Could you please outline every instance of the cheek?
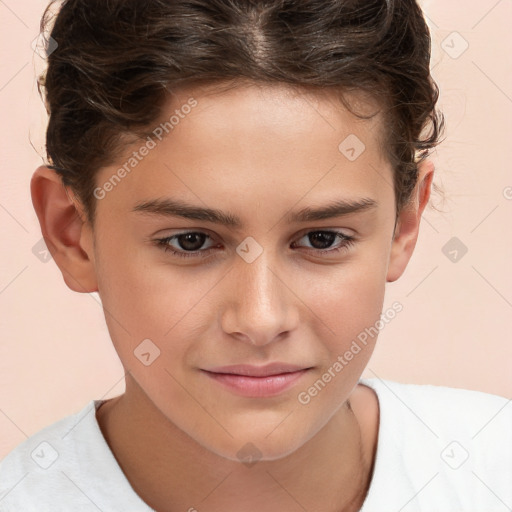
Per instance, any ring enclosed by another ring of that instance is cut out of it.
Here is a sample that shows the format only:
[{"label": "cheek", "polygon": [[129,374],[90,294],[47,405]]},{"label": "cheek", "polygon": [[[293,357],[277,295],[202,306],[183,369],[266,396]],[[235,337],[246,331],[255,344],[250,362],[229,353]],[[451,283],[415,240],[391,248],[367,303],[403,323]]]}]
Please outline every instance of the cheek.
[{"label": "cheek", "polygon": [[180,267],[165,263],[164,257],[157,253],[158,249],[140,249],[110,258],[120,242],[113,239],[108,247],[103,247],[101,253],[106,256],[98,262],[99,273],[98,282],[106,321],[112,341],[124,365],[130,368],[139,364],[134,358],[144,340],[151,340],[151,344],[145,341],[148,350],[159,354],[152,368],[160,366],[172,367],[194,347],[195,339],[205,322],[209,320],[208,311],[204,309],[209,297],[204,296],[212,289],[219,280],[218,272]]},{"label": "cheek", "polygon": [[302,403],[314,402],[313,409],[331,404],[330,408],[339,403],[340,397],[347,397],[359,379],[373,352],[378,336],[378,327],[381,316],[385,293],[386,257],[386,248],[375,243],[359,252],[343,264],[330,267],[327,274],[316,281],[312,279],[310,285],[303,289],[304,295],[318,318],[316,336],[323,348],[322,353],[321,366],[302,389],[304,393]]},{"label": "cheek", "polygon": [[161,331],[167,331],[173,324],[173,318],[176,308],[164,300],[171,298],[176,302],[176,292],[169,289],[169,282],[162,267],[150,264],[148,254],[151,250],[131,246],[120,252],[119,247],[125,247],[126,243],[112,235],[103,237],[109,240],[98,249],[96,258],[98,285],[107,325],[116,349],[123,351],[127,349],[131,350],[145,338],[151,339],[159,337]]},{"label": "cheek", "polygon": [[378,326],[381,315],[385,292],[385,275],[386,265],[376,257],[372,265],[370,261],[355,261],[332,270],[329,276],[307,287],[307,299],[318,318],[316,335],[322,356],[321,363],[317,369],[298,391],[297,402],[306,409],[310,418],[324,418],[326,410],[335,411],[348,397],[359,379],[373,352],[378,335]]},{"label": "cheek", "polygon": [[309,305],[324,322],[329,329],[327,331],[340,342],[357,335],[359,331],[372,324],[378,319],[381,312],[385,293],[385,280],[386,266],[382,260],[386,258],[377,258],[373,261],[355,259],[344,264],[330,267],[327,273],[321,276],[316,271],[316,279],[312,278],[303,291]]}]

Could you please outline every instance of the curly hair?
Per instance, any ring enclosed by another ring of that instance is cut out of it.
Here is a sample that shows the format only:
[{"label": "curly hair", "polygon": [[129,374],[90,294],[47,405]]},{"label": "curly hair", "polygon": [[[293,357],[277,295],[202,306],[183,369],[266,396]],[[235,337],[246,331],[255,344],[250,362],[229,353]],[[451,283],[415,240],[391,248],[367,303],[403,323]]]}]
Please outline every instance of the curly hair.
[{"label": "curly hair", "polygon": [[382,148],[392,165],[397,216],[410,197],[417,181],[419,164],[437,144],[444,127],[444,117],[436,108],[439,90],[430,73],[431,38],[422,11],[414,0],[63,0],[56,15],[52,15],[53,0],[46,9],[41,20],[41,33],[49,33],[59,46],[47,56],[47,70],[38,79],[39,92],[43,95],[49,118],[46,134],[47,163],[77,195],[90,222],[95,223],[95,175],[98,169],[113,162],[130,136],[141,137],[160,115],[164,102],[173,91],[199,84],[233,84],[245,80],[265,84],[282,83],[301,89],[335,91],[346,108],[359,117],[368,118],[353,111],[343,95],[354,90],[368,93],[382,107],[385,130],[381,137]]}]

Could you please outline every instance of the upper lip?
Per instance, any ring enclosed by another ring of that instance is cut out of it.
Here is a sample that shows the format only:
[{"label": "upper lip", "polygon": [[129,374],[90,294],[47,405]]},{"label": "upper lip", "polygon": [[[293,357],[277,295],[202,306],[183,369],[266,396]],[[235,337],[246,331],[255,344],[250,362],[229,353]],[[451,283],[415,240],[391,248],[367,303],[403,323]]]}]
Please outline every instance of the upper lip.
[{"label": "upper lip", "polygon": [[207,372],[240,375],[257,377],[261,377],[273,375],[278,375],[284,373],[289,373],[304,370],[310,368],[303,366],[299,366],[280,362],[276,362],[261,366],[257,366],[245,364],[236,365],[222,366],[205,369]]}]

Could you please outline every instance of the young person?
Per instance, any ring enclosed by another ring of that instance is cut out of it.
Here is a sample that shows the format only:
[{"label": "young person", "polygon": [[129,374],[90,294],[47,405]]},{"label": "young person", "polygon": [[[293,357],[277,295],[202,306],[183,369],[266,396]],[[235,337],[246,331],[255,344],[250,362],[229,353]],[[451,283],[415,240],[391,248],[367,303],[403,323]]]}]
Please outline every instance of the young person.
[{"label": "young person", "polygon": [[48,164],[36,169],[31,184],[32,199],[47,246],[73,292],[99,292],[112,341],[126,371],[126,392],[110,400],[93,400],[83,409],[41,430],[13,450],[0,464],[0,511],[262,511],[502,511],[512,506],[512,410],[506,398],[474,391],[360,378],[375,346],[380,326],[402,310],[399,302],[383,312],[385,284],[399,279],[413,253],[423,212],[429,200],[434,168],[427,155],[439,140],[443,122],[435,107],[439,90],[429,74],[430,36],[420,9],[413,0],[173,0],[129,1],[70,0],[63,2],[54,21],[46,14],[42,29],[50,25],[53,44],[42,85],[50,117],[47,132]]}]

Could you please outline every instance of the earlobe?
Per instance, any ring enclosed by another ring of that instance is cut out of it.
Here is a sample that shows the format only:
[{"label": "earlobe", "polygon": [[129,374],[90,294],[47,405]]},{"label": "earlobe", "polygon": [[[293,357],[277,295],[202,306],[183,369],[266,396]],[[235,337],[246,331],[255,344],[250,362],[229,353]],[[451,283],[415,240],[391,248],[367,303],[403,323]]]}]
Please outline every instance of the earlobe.
[{"label": "earlobe", "polygon": [[385,281],[390,282],[396,281],[403,273],[412,255],[417,241],[422,213],[429,201],[432,181],[434,172],[434,164],[430,161],[426,160],[418,164],[418,179],[415,187],[411,195],[411,200],[402,210],[399,215],[394,237],[392,242],[387,276]]},{"label": "earlobe", "polygon": [[45,242],[53,258],[62,272],[64,280],[69,288],[78,292],[89,292],[98,291],[92,247],[92,230],[83,217],[82,213],[64,185],[59,175],[53,170],[45,166],[40,166],[33,174],[30,185],[32,202],[37,215]]}]

